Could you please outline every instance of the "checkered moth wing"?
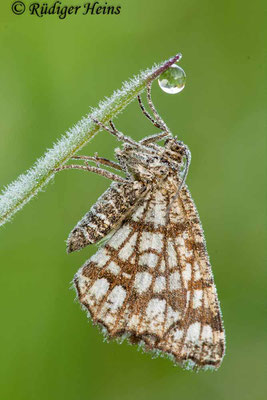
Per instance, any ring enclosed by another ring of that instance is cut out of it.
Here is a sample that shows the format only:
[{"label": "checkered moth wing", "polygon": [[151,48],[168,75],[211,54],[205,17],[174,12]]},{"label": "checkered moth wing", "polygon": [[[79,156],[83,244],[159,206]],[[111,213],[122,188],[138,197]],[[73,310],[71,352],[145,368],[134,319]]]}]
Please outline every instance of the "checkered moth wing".
[{"label": "checkered moth wing", "polygon": [[87,309],[93,322],[104,328],[110,339],[127,337],[130,342],[142,344],[147,351],[155,351],[160,354],[171,356],[174,362],[186,368],[216,369],[220,366],[224,353],[224,333],[218,300],[208,256],[203,232],[197,211],[186,185],[184,185],[168,213],[168,207],[176,189],[169,183],[163,187],[152,189],[146,193],[137,206],[122,222],[110,239],[85,264],[76,275],[74,281],[80,303]]}]

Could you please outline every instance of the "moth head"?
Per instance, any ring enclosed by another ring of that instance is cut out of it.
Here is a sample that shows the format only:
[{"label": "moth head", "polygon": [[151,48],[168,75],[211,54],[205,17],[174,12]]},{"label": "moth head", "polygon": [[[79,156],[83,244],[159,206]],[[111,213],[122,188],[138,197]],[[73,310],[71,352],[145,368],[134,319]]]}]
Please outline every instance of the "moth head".
[{"label": "moth head", "polygon": [[175,137],[166,140],[164,145],[165,149],[166,155],[174,161],[176,161],[179,165],[183,163],[184,156],[185,157],[189,154],[189,150],[187,146],[181,141],[177,140],[177,138]]}]

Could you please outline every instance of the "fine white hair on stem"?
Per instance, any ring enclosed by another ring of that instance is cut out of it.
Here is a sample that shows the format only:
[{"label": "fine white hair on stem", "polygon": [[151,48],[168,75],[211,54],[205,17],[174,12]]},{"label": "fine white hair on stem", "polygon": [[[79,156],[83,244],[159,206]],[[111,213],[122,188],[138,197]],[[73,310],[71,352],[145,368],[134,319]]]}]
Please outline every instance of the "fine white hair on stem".
[{"label": "fine white hair on stem", "polygon": [[84,117],[74,126],[70,129],[39,159],[35,163],[27,172],[21,175],[13,182],[4,189],[0,197],[0,226],[6,222],[33,197],[41,190],[45,187],[48,182],[52,179],[55,173],[55,169],[60,167],[66,163],[69,159],[87,143],[88,143],[101,128],[94,123],[91,119],[96,119],[103,124],[107,124],[112,119],[118,115],[131,101],[146,88],[147,84],[152,83],[159,75],[173,64],[181,59],[181,53],[162,63],[144,71],[123,84],[121,89],[115,91],[111,97],[100,102],[97,108],[91,110],[91,113]]}]

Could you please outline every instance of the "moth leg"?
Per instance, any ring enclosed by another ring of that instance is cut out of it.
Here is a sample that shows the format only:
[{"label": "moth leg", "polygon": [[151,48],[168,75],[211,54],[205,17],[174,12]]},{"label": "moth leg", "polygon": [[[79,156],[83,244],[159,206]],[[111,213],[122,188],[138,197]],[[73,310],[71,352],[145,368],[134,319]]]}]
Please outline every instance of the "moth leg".
[{"label": "moth leg", "polygon": [[159,141],[164,138],[166,139],[168,138],[172,138],[172,135],[170,133],[166,132],[161,132],[161,133],[153,135],[152,135],[141,140],[140,143],[145,144],[143,145],[148,145],[155,142]]},{"label": "moth leg", "polygon": [[160,129],[162,128],[160,124],[152,118],[150,114],[147,112],[143,103],[140,95],[137,96],[137,97],[139,105],[143,113],[150,121],[155,127]]},{"label": "moth leg", "polygon": [[145,108],[140,95],[137,96],[138,102],[141,109],[143,113],[150,121],[156,128],[163,129],[164,132],[160,133],[158,138],[157,136],[159,135],[154,135],[154,137],[148,138],[141,141],[139,141],[143,144],[147,144],[156,141],[160,140],[166,136],[170,135],[170,133],[167,126],[161,118],[156,110],[156,109],[152,101],[151,94],[151,84],[147,85],[147,96],[148,104],[155,118],[154,120]]},{"label": "moth leg", "polygon": [[87,166],[79,165],[72,164],[70,165],[66,165],[59,167],[54,170],[56,172],[61,171],[67,169],[78,169],[95,173],[107,178],[113,181],[124,183],[129,183],[129,181],[117,175],[103,169],[92,166],[86,165]]},{"label": "moth leg", "polygon": [[98,168],[100,164],[105,165],[117,170],[124,171],[124,170],[121,165],[117,163],[102,157],[97,156],[99,155],[91,156],[84,156],[80,155],[82,156],[73,156],[72,159],[82,160],[95,162]]},{"label": "moth leg", "polygon": [[134,140],[129,137],[126,136],[122,133],[117,130],[114,125],[111,121],[109,122],[111,126],[112,127],[109,127],[103,124],[103,123],[96,119],[92,119],[93,121],[94,122],[103,129],[105,130],[114,136],[117,137],[118,140],[128,143],[132,145],[138,145]]},{"label": "moth leg", "polygon": [[96,119],[92,119],[96,124],[114,136],[120,141],[127,143],[145,152],[155,153],[155,151],[154,150],[144,146],[142,144],[135,141],[129,137],[125,135],[117,129],[112,121],[109,121],[111,127],[109,127],[105,125],[100,121]]},{"label": "moth leg", "polygon": [[126,178],[129,179],[131,178],[131,175],[128,170],[126,164],[122,159],[120,164],[102,157],[99,157],[97,153],[96,152],[94,157],[90,156],[75,156],[71,158],[76,159],[80,159],[85,160],[86,165],[88,165],[87,160],[90,161],[95,162],[98,168],[100,164],[106,165],[114,169],[119,170],[125,173],[126,174]]},{"label": "moth leg", "polygon": [[[152,135],[148,137],[141,140],[140,143],[145,144],[143,145],[148,145],[152,143],[156,142],[168,136],[172,137],[172,136],[169,131],[165,131],[158,134]],[[139,105],[143,113],[152,123],[155,127],[161,129],[162,127],[159,123],[154,120],[146,110],[140,95],[137,96],[137,97]]]},{"label": "moth leg", "polygon": [[162,130],[167,132],[170,133],[170,131],[167,126],[158,113],[153,103],[151,96],[151,84],[150,82],[147,86],[147,98],[148,104],[155,118],[156,122]]}]

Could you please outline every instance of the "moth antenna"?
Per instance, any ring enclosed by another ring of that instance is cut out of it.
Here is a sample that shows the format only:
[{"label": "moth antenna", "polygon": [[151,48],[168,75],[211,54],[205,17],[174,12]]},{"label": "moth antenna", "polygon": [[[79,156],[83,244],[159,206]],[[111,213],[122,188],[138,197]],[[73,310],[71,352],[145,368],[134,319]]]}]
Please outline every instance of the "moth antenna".
[{"label": "moth antenna", "polygon": [[[186,180],[188,173],[191,160],[191,154],[188,148],[186,148],[185,156],[186,160],[186,164],[185,169],[182,180],[178,188],[176,193],[169,204],[167,213],[169,214],[171,208],[179,196],[180,191],[182,188]],[[178,179],[179,177],[179,171],[178,173]]]}]

